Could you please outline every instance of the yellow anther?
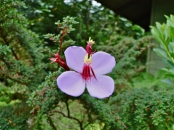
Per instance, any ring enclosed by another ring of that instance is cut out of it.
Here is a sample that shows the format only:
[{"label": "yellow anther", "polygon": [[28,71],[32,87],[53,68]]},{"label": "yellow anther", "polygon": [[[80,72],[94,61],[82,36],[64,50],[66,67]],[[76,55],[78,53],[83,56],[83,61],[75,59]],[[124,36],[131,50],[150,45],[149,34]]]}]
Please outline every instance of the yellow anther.
[{"label": "yellow anther", "polygon": [[89,58],[87,53],[84,58],[84,63],[89,63],[87,64],[92,63],[92,57],[90,56]]},{"label": "yellow anther", "polygon": [[90,36],[89,39],[87,43],[90,44],[95,44],[95,41],[92,40]]}]

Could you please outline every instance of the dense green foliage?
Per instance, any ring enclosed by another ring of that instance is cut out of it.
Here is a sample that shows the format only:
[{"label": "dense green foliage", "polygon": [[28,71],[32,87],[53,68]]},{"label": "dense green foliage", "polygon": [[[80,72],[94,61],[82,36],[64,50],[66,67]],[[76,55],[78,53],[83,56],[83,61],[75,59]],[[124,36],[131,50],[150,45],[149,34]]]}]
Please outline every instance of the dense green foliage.
[{"label": "dense green foliage", "polygon": [[174,111],[173,101],[174,95],[173,96],[174,90],[174,89],[169,87],[163,88],[150,88],[145,87],[137,89],[132,89],[123,93],[118,95],[118,96],[112,98],[109,104],[110,104],[114,112],[119,113],[119,115],[127,128],[131,130],[136,130],[134,129],[143,130],[171,130],[173,129]]},{"label": "dense green foliage", "polygon": [[11,129],[23,129],[27,128],[27,121],[29,116],[30,118],[29,111],[31,110],[26,103],[25,103],[28,97],[28,93],[40,83],[43,79],[45,75],[44,71],[40,72],[45,65],[41,62],[43,56],[39,47],[41,42],[37,35],[35,33],[28,29],[29,22],[23,14],[17,11],[16,7],[25,7],[24,3],[17,1],[5,0],[3,1],[1,0],[0,13],[0,82],[1,80],[0,87],[0,99],[1,113],[0,128],[4,130]]},{"label": "dense green foliage", "polygon": [[[52,0],[35,1],[25,0],[22,2],[18,0],[0,0],[0,37],[0,130],[22,130],[26,129],[35,130],[56,130],[60,129],[67,130],[71,129],[90,130],[122,130],[126,129],[133,130],[172,130],[174,126],[173,77],[174,72],[173,55],[174,16],[167,17],[167,23],[162,25],[158,23],[156,27],[152,27],[152,35],[156,38],[160,45],[158,48],[154,49],[168,64],[167,68],[163,68],[154,76],[146,72],[147,58],[147,50],[152,45],[148,43],[154,38],[145,34],[142,28],[119,16],[115,17],[111,11],[101,6],[94,6],[90,0],[72,0],[68,4],[62,0],[50,1]],[[51,64],[50,58],[57,52],[64,58],[64,50],[71,45],[76,45],[85,47],[87,41],[90,36],[96,43],[94,47],[96,51],[102,50],[111,54],[116,58],[117,64],[113,71],[109,75],[114,79],[116,88],[114,94],[110,97],[103,100],[92,97],[86,92],[80,97],[72,97],[67,95],[59,90],[56,84],[56,79],[61,73],[65,71],[61,66],[55,63]]]},{"label": "dense green foliage", "polygon": [[159,56],[161,56],[166,64],[167,68],[164,68],[160,71],[162,71],[164,76],[167,77],[168,81],[167,82],[171,84],[173,84],[174,80],[173,78],[174,70],[174,23],[174,17],[172,14],[170,17],[166,16],[167,20],[166,24],[161,24],[157,22],[156,25],[156,27],[152,27],[152,31],[151,31],[153,35],[159,43],[159,46],[153,49]]}]

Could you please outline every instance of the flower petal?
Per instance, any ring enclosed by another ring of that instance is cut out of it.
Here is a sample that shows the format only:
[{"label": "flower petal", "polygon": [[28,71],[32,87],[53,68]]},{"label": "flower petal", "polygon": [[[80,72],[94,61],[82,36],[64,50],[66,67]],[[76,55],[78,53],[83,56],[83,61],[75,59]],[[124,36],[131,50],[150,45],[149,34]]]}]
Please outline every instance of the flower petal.
[{"label": "flower petal", "polygon": [[65,51],[65,54],[66,60],[68,67],[69,67],[74,70],[81,73],[83,68],[84,63],[84,59],[86,52],[84,48],[75,46],[70,46],[72,47],[68,47]]},{"label": "flower petal", "polygon": [[99,51],[101,52],[97,52],[92,55],[92,67],[96,75],[101,74],[106,74],[110,72],[111,72],[114,67],[116,63],[115,58],[109,54],[105,52]]},{"label": "flower petal", "polygon": [[79,73],[72,71],[68,71],[63,73],[57,78],[57,84],[58,86],[61,90],[62,91],[69,95],[74,96],[78,96],[82,94],[84,92],[85,88],[85,84],[83,80],[81,75]]},{"label": "flower petal", "polygon": [[90,81],[89,79],[87,82],[87,89],[91,96],[99,98],[104,98],[108,97],[113,93],[114,89],[114,83],[113,79],[108,76],[103,75],[99,75],[98,77],[97,75],[97,81],[93,76]]}]

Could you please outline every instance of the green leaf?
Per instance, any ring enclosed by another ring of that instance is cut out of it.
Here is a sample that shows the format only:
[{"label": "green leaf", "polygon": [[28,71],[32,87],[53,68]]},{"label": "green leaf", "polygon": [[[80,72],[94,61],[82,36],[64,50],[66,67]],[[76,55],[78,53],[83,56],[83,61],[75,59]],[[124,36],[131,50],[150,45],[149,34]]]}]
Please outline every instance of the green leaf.
[{"label": "green leaf", "polygon": [[167,61],[167,59],[170,60],[170,59],[165,51],[159,48],[154,48],[153,51],[155,51],[157,55],[159,55],[161,57],[166,58]]},{"label": "green leaf", "polygon": [[166,64],[167,62],[167,64],[170,68],[174,68],[174,62],[170,61],[172,60],[167,60]]},{"label": "green leaf", "polygon": [[171,56],[174,57],[174,53],[170,53]]},{"label": "green leaf", "polygon": [[1,102],[0,100],[0,107],[6,106],[8,104],[5,102]]},{"label": "green leaf", "polygon": [[167,25],[173,27],[174,27],[174,16],[172,15],[171,14],[169,18],[169,16],[165,16],[167,19]]},{"label": "green leaf", "polygon": [[151,27],[151,32],[152,34],[160,45],[164,48],[165,48],[165,44],[161,33],[160,30],[159,30],[156,28],[152,26]]},{"label": "green leaf", "polygon": [[174,40],[172,43],[171,41],[168,45],[168,48],[169,52],[174,52]]}]

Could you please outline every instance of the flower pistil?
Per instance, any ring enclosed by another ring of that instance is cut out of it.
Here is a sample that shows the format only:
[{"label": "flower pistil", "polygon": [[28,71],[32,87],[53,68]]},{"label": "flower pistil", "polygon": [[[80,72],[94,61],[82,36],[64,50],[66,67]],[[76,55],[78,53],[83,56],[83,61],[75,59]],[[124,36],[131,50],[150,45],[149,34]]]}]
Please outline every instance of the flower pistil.
[{"label": "flower pistil", "polygon": [[96,78],[96,77],[92,67],[91,68],[92,58],[92,46],[95,42],[89,38],[89,41],[86,43],[88,43],[86,47],[86,53],[87,53],[84,58],[84,64],[82,72],[82,77],[85,81],[90,79],[92,75],[93,77],[94,75],[95,80]]}]

